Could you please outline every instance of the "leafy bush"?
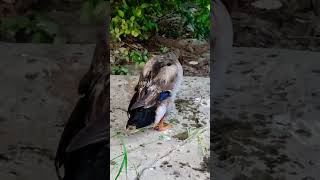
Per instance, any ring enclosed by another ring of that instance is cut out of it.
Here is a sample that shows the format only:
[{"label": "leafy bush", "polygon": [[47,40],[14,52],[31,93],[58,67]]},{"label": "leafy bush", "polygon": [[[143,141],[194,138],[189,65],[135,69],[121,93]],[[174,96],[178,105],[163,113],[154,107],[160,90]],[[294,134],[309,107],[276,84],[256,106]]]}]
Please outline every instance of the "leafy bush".
[{"label": "leafy bush", "polygon": [[134,50],[129,53],[129,57],[136,65],[141,66],[143,67],[146,62],[148,61],[149,57],[148,51],[146,50],[143,51],[143,52],[136,50]]},{"label": "leafy bush", "polygon": [[210,31],[210,0],[190,0],[186,1],[180,0],[168,0],[164,1],[156,0],[151,2],[144,0],[138,1],[128,0],[130,1],[122,0],[117,1],[111,1],[111,6],[113,10],[112,15],[110,30],[112,37],[116,40],[120,40],[124,37],[132,37],[137,38],[140,40],[145,40],[149,38],[154,33],[159,30],[158,20],[162,17],[169,14],[179,14],[186,19],[184,26],[189,28],[192,32],[193,37],[201,39],[207,39]]},{"label": "leafy bush", "polygon": [[150,31],[159,29],[155,21],[157,13],[155,13],[157,8],[159,8],[160,3],[142,3],[140,4],[135,1],[129,1],[128,3],[124,0],[121,2],[115,2],[111,4],[114,9],[112,16],[110,28],[111,33],[113,38],[117,40],[121,40],[121,37],[125,37],[130,36],[137,38],[141,40],[148,39],[149,35],[150,35]]},{"label": "leafy bush", "polygon": [[116,63],[112,63],[112,74],[120,75],[123,74],[125,75],[129,73],[128,68],[122,65],[129,64],[133,64],[137,67],[135,68],[142,68],[149,59],[150,58],[150,54],[149,53],[146,49],[142,50],[135,49],[133,50],[129,50],[125,48],[121,48],[121,51],[117,53],[117,59]]},{"label": "leafy bush", "polygon": [[200,39],[206,39],[209,37],[210,29],[210,1],[208,0],[193,0],[193,2],[196,6],[196,8],[191,7],[187,8],[182,8],[180,12],[187,19],[185,25],[190,26],[193,33],[193,37]]},{"label": "leafy bush", "polygon": [[112,67],[112,74],[119,75],[127,75],[129,71],[128,72],[128,68],[121,66],[114,66],[116,67]]}]

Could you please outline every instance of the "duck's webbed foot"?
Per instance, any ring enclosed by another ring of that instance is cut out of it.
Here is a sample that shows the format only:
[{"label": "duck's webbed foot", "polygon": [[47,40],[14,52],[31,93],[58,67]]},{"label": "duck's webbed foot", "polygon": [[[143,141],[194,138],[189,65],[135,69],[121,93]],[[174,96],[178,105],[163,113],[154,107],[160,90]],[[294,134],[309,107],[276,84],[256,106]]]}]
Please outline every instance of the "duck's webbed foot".
[{"label": "duck's webbed foot", "polygon": [[163,121],[164,118],[162,118],[158,124],[154,127],[155,130],[160,131],[164,131],[173,127],[171,124],[164,123],[164,119]]}]

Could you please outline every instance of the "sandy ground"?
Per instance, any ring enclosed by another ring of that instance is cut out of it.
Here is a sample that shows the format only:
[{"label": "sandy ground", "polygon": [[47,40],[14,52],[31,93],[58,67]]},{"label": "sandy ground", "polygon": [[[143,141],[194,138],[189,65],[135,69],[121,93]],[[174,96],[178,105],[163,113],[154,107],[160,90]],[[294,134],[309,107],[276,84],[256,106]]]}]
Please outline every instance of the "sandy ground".
[{"label": "sandy ground", "polygon": [[[175,126],[167,131],[161,132],[155,131],[151,128],[144,131],[127,135],[123,137],[123,141],[128,151],[128,176],[130,180],[138,177],[142,180],[157,179],[161,180],[182,179],[209,179],[209,173],[207,170],[207,160],[209,152],[210,130],[209,122],[210,106],[210,79],[197,77],[185,77],[181,89],[177,95],[176,104],[176,110],[166,119]],[[111,135],[115,134],[119,131],[123,131],[127,121],[126,109],[133,94],[133,90],[138,81],[138,77],[126,76],[111,76]],[[118,136],[111,138],[111,159],[114,159],[112,164],[121,164],[123,157],[115,158],[122,154],[122,144]],[[113,180],[120,166],[112,165],[110,168]],[[194,136],[190,135],[188,140],[187,129],[194,132],[199,131],[199,134]],[[125,174],[120,178],[125,180]]]}]

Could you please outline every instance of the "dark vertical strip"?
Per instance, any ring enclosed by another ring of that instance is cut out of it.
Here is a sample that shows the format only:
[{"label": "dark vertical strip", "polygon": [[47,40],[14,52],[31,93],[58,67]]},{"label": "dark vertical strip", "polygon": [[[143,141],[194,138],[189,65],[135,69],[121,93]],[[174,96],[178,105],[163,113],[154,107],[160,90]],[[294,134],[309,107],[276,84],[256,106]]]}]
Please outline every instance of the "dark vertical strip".
[{"label": "dark vertical strip", "polygon": [[215,35],[216,35],[215,31],[216,25],[216,21],[214,9],[215,4],[214,0],[212,0],[211,3],[211,14],[210,12],[211,22],[210,41],[210,64],[209,62],[210,68],[210,159],[209,163],[210,175],[210,179],[214,179],[214,175],[213,177],[214,171],[214,164],[215,158],[213,157],[214,153],[213,153],[214,133],[214,122],[213,118],[214,98],[213,90],[214,84],[213,74],[214,70],[213,62],[214,57],[213,55],[216,38]]},{"label": "dark vertical strip", "polygon": [[80,95],[82,95],[74,109],[65,127],[61,137],[55,161],[55,164],[58,174],[60,167],[64,166],[64,175],[63,180],[94,180],[109,179],[109,173],[110,145],[109,136],[110,120],[110,69],[109,34],[109,17],[110,5],[108,4],[106,11],[106,16],[104,22],[98,26],[96,45],[90,68],[80,81],[78,89]]},{"label": "dark vertical strip", "polygon": [[216,147],[215,143],[218,137],[219,138],[221,133],[217,123],[218,121],[216,115],[216,103],[218,98],[222,98],[225,93],[225,84],[228,80],[225,75],[227,66],[231,63],[232,57],[233,33],[233,27],[230,14],[232,6],[231,1],[223,0],[211,0],[211,20],[210,55],[210,80],[211,78],[210,87],[210,152],[210,175],[212,179],[220,179],[215,176],[216,172],[214,168],[216,166],[218,159],[215,158],[217,155],[215,151],[217,147]]},{"label": "dark vertical strip", "polygon": [[209,63],[210,73],[210,158],[209,163],[210,175],[210,179],[212,179],[215,177],[213,176],[214,170],[214,161],[213,152],[213,147],[212,145],[214,140],[213,137],[214,137],[213,134],[213,108],[214,104],[213,97],[213,47],[215,42],[214,29],[215,18],[213,10],[214,2],[214,0],[211,0],[211,9],[210,16],[211,20],[210,39],[210,59]]}]

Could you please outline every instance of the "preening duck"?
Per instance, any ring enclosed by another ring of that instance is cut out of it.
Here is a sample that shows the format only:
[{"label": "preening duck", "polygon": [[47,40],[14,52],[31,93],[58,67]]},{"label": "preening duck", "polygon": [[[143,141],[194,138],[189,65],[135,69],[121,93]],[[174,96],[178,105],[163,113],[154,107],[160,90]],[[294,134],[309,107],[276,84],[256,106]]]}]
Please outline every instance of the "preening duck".
[{"label": "preening duck", "polygon": [[[55,167],[59,180],[82,180],[86,179],[91,180],[96,180],[107,179],[109,175],[106,170],[109,157],[109,150],[108,146],[109,140],[109,125],[108,123],[110,115],[109,110],[109,103],[110,83],[109,75],[110,71],[109,67],[109,49],[107,41],[107,30],[102,27],[99,34],[98,32],[97,43],[91,65],[88,71],[81,80],[78,89],[79,94],[82,95],[79,99],[65,126],[65,127],[61,136],[55,159]],[[64,167],[64,177],[60,173],[61,167]]]},{"label": "preening duck", "polygon": [[152,57],[145,65],[140,75],[139,81],[135,88],[135,92],[130,102],[128,109],[128,113],[129,119],[126,126],[127,129],[134,127],[137,129],[145,127],[150,125],[154,122],[154,129],[161,131],[163,131],[173,126],[168,124],[166,126],[164,123],[164,119],[172,109],[174,106],[174,101],[178,90],[181,84],[183,76],[183,70],[181,65],[178,59],[179,57],[179,50],[165,54]]}]

